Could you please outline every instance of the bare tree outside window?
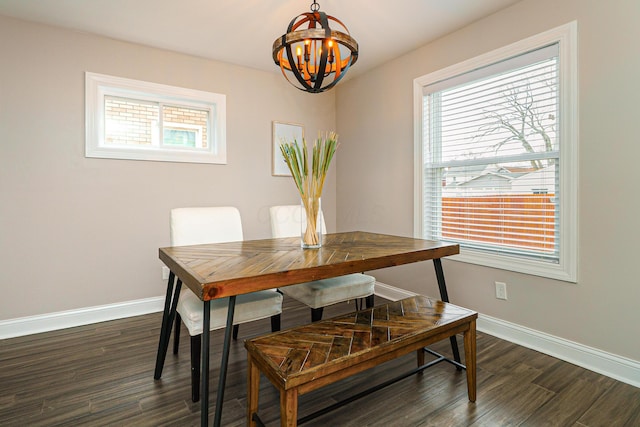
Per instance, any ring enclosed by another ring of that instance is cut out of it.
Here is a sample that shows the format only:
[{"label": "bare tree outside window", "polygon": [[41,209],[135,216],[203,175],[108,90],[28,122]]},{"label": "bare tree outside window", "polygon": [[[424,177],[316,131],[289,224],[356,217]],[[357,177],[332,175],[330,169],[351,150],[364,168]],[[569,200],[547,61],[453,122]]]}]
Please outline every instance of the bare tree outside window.
[{"label": "bare tree outside window", "polygon": [[[519,142],[527,153],[533,153],[544,148],[544,151],[553,151],[556,132],[557,105],[556,100],[557,86],[555,73],[549,73],[542,76],[537,76],[521,85],[510,85],[502,94],[503,101],[498,109],[484,113],[489,122],[479,128],[480,133],[476,138],[481,141],[490,135],[499,135],[501,139],[491,145],[496,154],[503,146],[513,141]],[[536,159],[531,161],[531,167],[536,170],[555,164],[555,159],[542,160]],[[531,140],[543,141],[543,146],[535,144]]]}]

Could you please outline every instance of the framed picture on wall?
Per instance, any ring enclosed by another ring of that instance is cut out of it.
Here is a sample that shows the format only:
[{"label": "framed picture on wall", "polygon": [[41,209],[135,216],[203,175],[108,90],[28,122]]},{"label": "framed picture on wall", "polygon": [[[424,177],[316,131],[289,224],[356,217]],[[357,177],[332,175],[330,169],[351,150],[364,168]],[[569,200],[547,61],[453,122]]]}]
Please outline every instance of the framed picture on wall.
[{"label": "framed picture on wall", "polygon": [[280,149],[280,145],[283,141],[288,143],[297,140],[301,145],[304,134],[304,125],[286,122],[273,121],[272,155],[272,176],[291,176],[290,170],[285,162]]}]

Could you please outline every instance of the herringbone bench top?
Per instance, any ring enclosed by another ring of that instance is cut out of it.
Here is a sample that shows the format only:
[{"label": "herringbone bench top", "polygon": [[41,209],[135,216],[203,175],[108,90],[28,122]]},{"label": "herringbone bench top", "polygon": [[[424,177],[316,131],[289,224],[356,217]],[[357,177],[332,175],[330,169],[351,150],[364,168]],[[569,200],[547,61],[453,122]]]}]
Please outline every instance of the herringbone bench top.
[{"label": "herringbone bench top", "polygon": [[288,389],[336,372],[351,365],[355,365],[380,357],[385,357],[385,353],[396,351],[398,347],[414,346],[432,338],[446,338],[456,333],[456,329],[464,330],[478,315],[474,311],[423,296],[416,296],[368,309],[252,339],[245,342],[246,348],[272,382],[282,389]]}]

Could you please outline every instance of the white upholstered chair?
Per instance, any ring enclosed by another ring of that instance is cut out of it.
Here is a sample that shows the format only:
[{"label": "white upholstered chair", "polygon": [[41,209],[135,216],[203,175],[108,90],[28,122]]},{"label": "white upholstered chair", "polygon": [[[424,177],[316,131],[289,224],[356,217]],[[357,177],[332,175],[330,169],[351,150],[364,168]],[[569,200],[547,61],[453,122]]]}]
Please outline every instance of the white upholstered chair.
[{"label": "white upholstered chair", "polygon": [[[233,207],[199,207],[195,208],[176,208],[171,211],[171,246],[177,246],[238,241],[243,240],[241,219],[239,211]],[[191,290],[182,288],[178,302],[174,338],[174,354],[177,354],[180,334],[180,322],[184,323],[191,337],[192,400],[196,403],[199,399],[200,361],[203,307],[203,303]],[[271,331],[280,331],[280,315],[282,311],[282,295],[274,290],[267,290],[237,296],[233,320],[234,326],[233,336],[237,339],[237,325],[252,321],[271,317]],[[210,330],[225,328],[228,309],[228,297],[211,301]]]},{"label": "white upholstered chair", "polygon": [[[322,317],[323,307],[338,303],[352,300],[356,301],[360,298],[366,298],[366,307],[372,307],[374,303],[375,278],[369,275],[357,273],[342,276],[283,287],[279,291],[303,303],[311,308],[311,321],[319,321]],[[301,236],[301,223],[304,213],[300,205],[287,205],[285,206],[274,206],[270,208],[270,219],[273,238]],[[322,233],[326,233],[326,227],[323,216],[320,217]]]}]

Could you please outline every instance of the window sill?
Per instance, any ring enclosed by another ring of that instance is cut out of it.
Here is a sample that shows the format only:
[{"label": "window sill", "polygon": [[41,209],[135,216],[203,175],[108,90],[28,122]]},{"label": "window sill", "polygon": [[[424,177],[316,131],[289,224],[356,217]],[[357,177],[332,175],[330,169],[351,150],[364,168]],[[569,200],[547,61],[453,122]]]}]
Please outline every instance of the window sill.
[{"label": "window sill", "polygon": [[573,263],[567,262],[557,264],[553,263],[496,254],[491,254],[471,249],[461,248],[459,255],[447,257],[448,260],[473,264],[526,274],[573,283],[577,283],[577,277],[575,269],[570,267]]}]

